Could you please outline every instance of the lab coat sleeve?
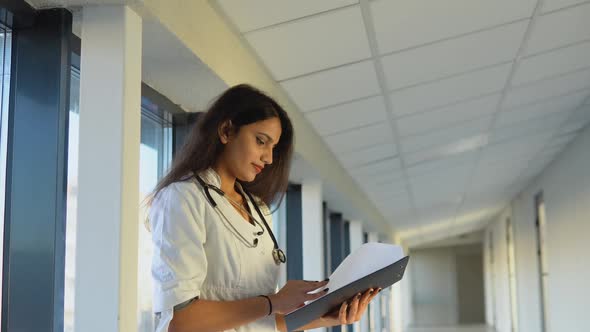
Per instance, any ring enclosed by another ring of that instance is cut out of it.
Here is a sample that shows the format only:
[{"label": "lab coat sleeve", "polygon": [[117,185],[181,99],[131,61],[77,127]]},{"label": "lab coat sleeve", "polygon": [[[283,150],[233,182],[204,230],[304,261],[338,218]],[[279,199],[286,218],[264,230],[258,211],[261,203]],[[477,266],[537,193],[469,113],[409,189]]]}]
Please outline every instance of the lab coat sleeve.
[{"label": "lab coat sleeve", "polygon": [[188,195],[186,183],[174,183],[160,191],[154,200],[150,212],[150,224],[152,231],[153,253],[151,270],[153,282],[153,312],[161,312],[172,309],[176,305],[191,299],[200,295],[200,289],[207,273],[207,259],[204,247],[206,235],[203,200],[194,200],[194,196]]}]

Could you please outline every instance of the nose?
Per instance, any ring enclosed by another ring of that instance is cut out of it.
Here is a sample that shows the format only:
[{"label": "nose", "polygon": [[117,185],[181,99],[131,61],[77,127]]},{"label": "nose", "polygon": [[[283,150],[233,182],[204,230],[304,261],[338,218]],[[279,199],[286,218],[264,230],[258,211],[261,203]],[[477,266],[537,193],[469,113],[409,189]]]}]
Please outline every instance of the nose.
[{"label": "nose", "polygon": [[261,157],[261,161],[268,165],[272,164],[273,160],[273,152],[272,148],[269,148],[265,149],[263,154]]}]

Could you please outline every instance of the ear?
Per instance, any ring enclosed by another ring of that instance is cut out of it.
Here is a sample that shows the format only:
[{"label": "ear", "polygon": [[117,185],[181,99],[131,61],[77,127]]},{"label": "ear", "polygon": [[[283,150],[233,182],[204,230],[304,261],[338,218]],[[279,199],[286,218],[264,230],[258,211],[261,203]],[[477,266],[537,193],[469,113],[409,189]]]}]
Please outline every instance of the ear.
[{"label": "ear", "polygon": [[231,141],[231,139],[233,135],[233,126],[231,122],[231,120],[227,120],[220,125],[218,129],[218,135],[220,139],[220,140],[224,145]]}]

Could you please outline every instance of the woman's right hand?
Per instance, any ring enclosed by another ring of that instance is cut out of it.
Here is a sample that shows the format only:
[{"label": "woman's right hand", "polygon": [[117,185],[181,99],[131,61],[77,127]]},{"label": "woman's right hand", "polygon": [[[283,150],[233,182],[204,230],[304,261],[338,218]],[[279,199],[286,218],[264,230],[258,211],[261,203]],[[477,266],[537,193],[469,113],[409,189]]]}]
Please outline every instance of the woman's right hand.
[{"label": "woman's right hand", "polygon": [[304,302],[315,300],[323,296],[327,293],[328,289],[312,294],[307,294],[310,292],[318,289],[327,285],[328,280],[320,281],[290,280],[286,284],[278,293],[269,296],[272,303],[273,313],[280,314],[286,314],[304,305]]}]

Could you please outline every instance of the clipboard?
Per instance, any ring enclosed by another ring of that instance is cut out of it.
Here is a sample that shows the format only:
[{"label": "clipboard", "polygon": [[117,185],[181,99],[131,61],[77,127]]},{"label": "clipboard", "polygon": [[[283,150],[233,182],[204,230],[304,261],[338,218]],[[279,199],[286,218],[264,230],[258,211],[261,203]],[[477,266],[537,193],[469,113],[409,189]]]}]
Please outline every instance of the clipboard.
[{"label": "clipboard", "polygon": [[309,304],[290,313],[285,316],[285,320],[287,331],[294,331],[299,328],[339,307],[344,302],[350,299],[358,293],[361,293],[370,288],[380,288],[384,289],[392,285],[402,279],[409,260],[409,255],[388,266],[370,274],[328,294]]}]

